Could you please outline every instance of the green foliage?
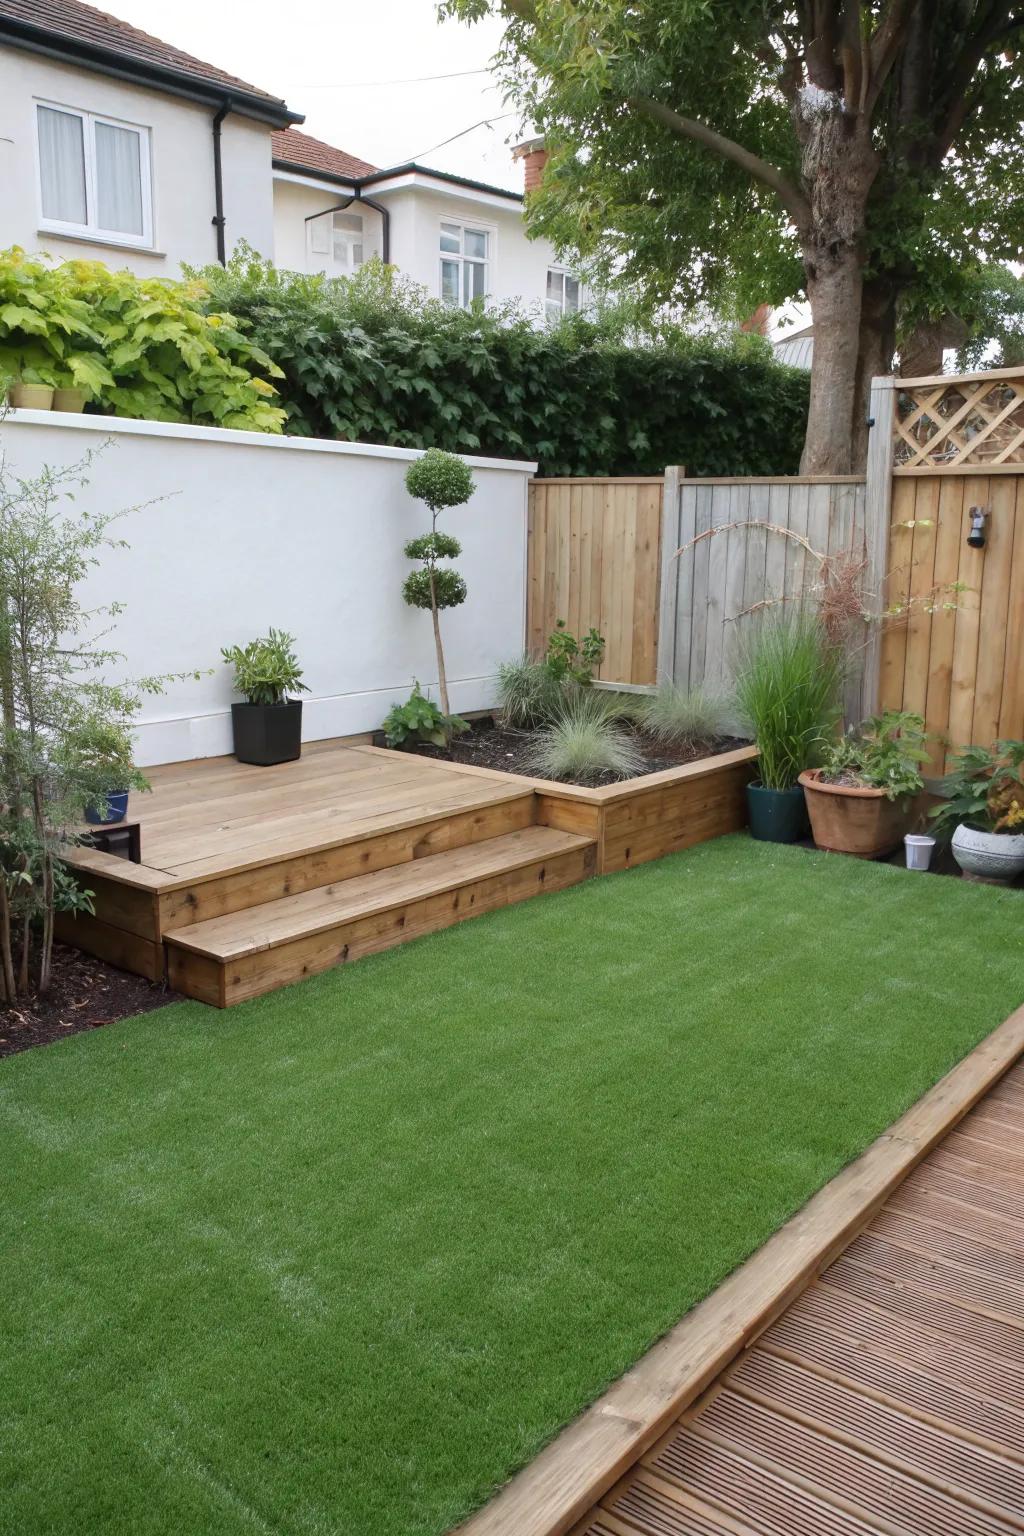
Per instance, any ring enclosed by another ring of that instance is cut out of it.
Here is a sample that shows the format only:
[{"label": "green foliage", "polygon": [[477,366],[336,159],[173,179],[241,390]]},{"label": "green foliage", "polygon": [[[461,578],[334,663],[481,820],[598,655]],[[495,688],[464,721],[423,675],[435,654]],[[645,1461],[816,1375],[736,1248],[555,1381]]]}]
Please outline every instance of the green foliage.
[{"label": "green foliage", "polygon": [[599,667],[603,658],[606,642],[594,626],[579,640],[567,629],[564,620],[558,620],[555,631],[549,636],[546,656],[544,664],[551,677],[559,684],[573,683],[581,687],[590,686],[594,670]]},{"label": "green foliage", "polygon": [[608,778],[621,779],[637,774],[643,767],[643,755],[633,738],[611,719],[600,696],[576,690],[565,696],[555,717],[539,729],[530,759],[532,768],[541,777],[584,784]]},{"label": "green foliage", "polygon": [[576,316],[546,328],[513,309],[463,310],[442,304],[373,261],[351,280],[280,273],[243,249],[227,265],[203,270],[210,309],[227,309],[285,373],[279,388],[292,434],[539,460],[544,475],[661,474],[667,464],[682,463],[695,475],[793,473],[798,466],[808,398],[807,374],[776,364],[770,347],[757,337],[700,335],[663,319],[649,325],[628,306],[609,308],[594,318]]},{"label": "green foliage", "polygon": [[[598,281],[631,293],[649,313],[664,305],[705,303],[737,316],[802,294],[806,284],[794,221],[765,180],[666,118],[664,108],[754,156],[788,186],[809,192],[821,165],[802,91],[816,90],[820,115],[848,88],[842,72],[862,56],[874,70],[868,132],[877,162],[862,235],[866,278],[889,285],[908,330],[917,318],[963,312],[981,255],[993,261],[1021,261],[1024,233],[1018,189],[1024,170],[1024,51],[1019,47],[1023,20],[1009,5],[945,0],[900,7],[883,0],[794,6],[786,0],[741,0],[714,8],[705,0],[656,0],[639,7],[620,0],[549,0],[529,7],[507,0],[443,0],[441,12],[471,22],[497,12],[505,23],[498,63],[508,95],[545,140],[550,156],[541,186],[527,198],[528,223]],[[833,138],[837,147],[858,132],[849,101]],[[848,162],[824,155],[837,180]],[[678,460],[693,466],[693,453],[684,449]]]},{"label": "green foliage", "polygon": [[242,693],[250,704],[275,705],[287,702],[291,693],[310,691],[301,680],[303,674],[294,651],[294,636],[270,627],[266,636],[252,640],[243,646],[236,645],[222,649],[223,660],[236,669],[232,685],[235,691]]},{"label": "green foliage", "polygon": [[75,514],[73,503],[95,453],[66,469],[45,468],[36,478],[17,478],[0,452],[0,998],[10,1002],[35,987],[44,994],[49,986],[55,913],[91,909],[90,893],[76,886],[59,860],[89,806],[100,806],[108,791],[147,787],[145,779],[133,766],[130,730],[145,693],[159,692],[163,679],[116,683],[105,679],[124,659],[100,643],[100,636],[119,611],[117,602],[86,610],[78,588],[106,549],[120,547],[110,532],[116,513]]},{"label": "green foliage", "polygon": [[439,531],[435,531],[409,540],[404,547],[404,553],[410,559],[428,561],[444,558],[457,558],[462,552],[461,542],[453,536]]},{"label": "green foliage", "polygon": [[421,742],[444,748],[452,736],[466,731],[469,727],[460,717],[446,714],[423,693],[417,680],[409,698],[404,704],[394,704],[383,722],[387,745],[392,748],[408,749]]},{"label": "green foliage", "polygon": [[1021,366],[1024,362],[1024,280],[1002,263],[977,263],[972,278],[969,273],[964,275],[964,289],[957,311],[969,326],[968,340],[957,353],[956,368],[959,372]]},{"label": "green foliage", "polygon": [[[430,611],[435,604],[439,611],[462,605],[467,595],[467,585],[460,573],[448,567],[428,567],[410,573],[403,583],[402,591],[405,602],[411,606]],[[431,584],[431,570],[433,570],[433,588]]]},{"label": "green foliage", "polygon": [[949,836],[961,822],[974,829],[992,833],[1024,834],[1024,741],[1000,740],[991,749],[971,745],[955,755],[952,769],[940,782],[940,791],[945,798],[930,811],[938,835]]},{"label": "green foliage", "polygon": [[654,694],[642,697],[637,702],[637,718],[643,729],[660,742],[671,745],[696,748],[708,746],[727,733],[729,726],[730,704],[727,699],[706,694],[702,689],[685,690],[663,682]]},{"label": "green foliage", "polygon": [[280,377],[279,370],[260,346],[244,334],[234,316],[210,306],[207,286],[199,280],[142,279],[127,271],[111,272],[100,262],[75,260],[56,265],[27,257],[19,247],[0,252],[0,382],[15,380],[84,388],[94,411],[104,414],[279,433],[285,413],[274,401],[276,390],[264,375]]},{"label": "green foliage", "polygon": [[430,447],[422,458],[410,465],[405,477],[406,488],[410,495],[424,502],[433,513],[467,503],[475,489],[471,471],[462,458],[435,447]]},{"label": "green foliage", "polygon": [[826,746],[821,756],[822,777],[829,782],[882,789],[891,801],[919,793],[924,785],[921,766],[928,756],[924,717],[912,712],[889,711],[866,719],[860,727]]},{"label": "green foliage", "polygon": [[766,613],[761,622],[740,640],[735,677],[735,693],[740,712],[751,727],[759,753],[758,780],[765,788],[783,790],[794,786],[803,770],[817,765],[838,720],[844,668],[838,651],[829,643],[820,621],[810,612],[798,609]]},{"label": "green foliage", "polygon": [[528,730],[549,720],[556,711],[563,694],[562,688],[545,664],[525,654],[520,658],[498,664],[498,709],[502,723],[512,728]]}]

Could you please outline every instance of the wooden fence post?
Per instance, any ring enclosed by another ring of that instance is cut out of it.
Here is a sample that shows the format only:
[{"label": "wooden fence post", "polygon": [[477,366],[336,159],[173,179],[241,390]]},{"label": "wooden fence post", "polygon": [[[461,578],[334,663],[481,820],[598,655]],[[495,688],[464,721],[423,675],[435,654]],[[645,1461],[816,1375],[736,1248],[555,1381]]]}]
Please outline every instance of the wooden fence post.
[{"label": "wooden fence post", "polygon": [[675,683],[675,661],[677,614],[678,560],[675,553],[681,545],[680,524],[680,483],[685,473],[684,466],[668,466],[665,471],[662,512],[660,558],[660,592],[658,636],[655,669],[657,681]]},{"label": "wooden fence post", "polygon": [[[875,377],[872,381],[869,412],[873,422],[870,432],[866,471],[865,502],[865,544],[867,561],[865,587],[869,604],[881,613],[887,571],[892,491],[894,416],[895,412],[895,380],[891,377]],[[871,625],[865,652],[860,704],[862,718],[875,713],[878,709],[881,656],[881,619]]]}]

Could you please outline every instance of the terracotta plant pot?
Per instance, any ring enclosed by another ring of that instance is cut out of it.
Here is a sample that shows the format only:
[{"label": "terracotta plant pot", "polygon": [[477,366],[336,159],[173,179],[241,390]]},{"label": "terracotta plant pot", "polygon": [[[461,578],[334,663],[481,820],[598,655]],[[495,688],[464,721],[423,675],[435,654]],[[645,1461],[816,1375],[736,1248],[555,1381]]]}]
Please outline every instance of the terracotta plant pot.
[{"label": "terracotta plant pot", "polygon": [[19,382],[11,385],[8,391],[8,399],[13,408],[48,410],[52,406],[54,391],[52,387],[40,384]]},{"label": "terracotta plant pot", "polygon": [[52,409],[57,412],[76,413],[83,413],[86,400],[86,390],[75,387],[68,387],[64,388],[56,388],[53,393]]},{"label": "terracotta plant pot", "polygon": [[820,781],[820,770],[807,770],[800,775],[799,783],[803,786],[815,844],[819,848],[867,859],[875,859],[891,853],[901,842],[911,823],[913,796],[891,802],[881,789],[843,786]]}]

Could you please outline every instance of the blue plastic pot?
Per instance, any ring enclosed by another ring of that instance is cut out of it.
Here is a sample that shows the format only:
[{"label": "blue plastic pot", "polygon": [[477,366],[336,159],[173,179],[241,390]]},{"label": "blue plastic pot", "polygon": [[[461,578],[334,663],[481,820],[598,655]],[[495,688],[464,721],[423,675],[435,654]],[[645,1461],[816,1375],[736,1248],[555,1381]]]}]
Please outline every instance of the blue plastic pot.
[{"label": "blue plastic pot", "polygon": [[91,805],[86,808],[85,818],[88,823],[94,825],[109,825],[123,821],[127,815],[129,796],[129,791],[109,791],[106,796],[105,809],[101,812]]}]

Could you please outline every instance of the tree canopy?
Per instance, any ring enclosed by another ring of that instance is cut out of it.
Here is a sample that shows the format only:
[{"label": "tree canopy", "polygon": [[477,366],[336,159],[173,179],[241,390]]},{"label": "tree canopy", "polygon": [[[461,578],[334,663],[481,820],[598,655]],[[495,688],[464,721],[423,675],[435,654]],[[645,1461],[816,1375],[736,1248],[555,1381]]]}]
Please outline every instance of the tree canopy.
[{"label": "tree canopy", "polygon": [[626,285],[651,305],[703,302],[740,311],[807,292],[815,320],[815,357],[805,468],[841,471],[863,455],[866,390],[871,374],[891,367],[898,323],[910,328],[953,310],[972,325],[985,261],[1018,261],[1024,253],[1024,216],[1018,191],[1024,171],[1024,64],[1015,49],[1024,26],[1024,8],[1005,0],[731,0],[649,0],[641,7],[622,0],[445,0],[442,11],[468,21],[499,10],[507,24],[498,65],[514,102],[544,138],[550,156],[542,184],[527,200],[531,227],[580,259],[603,281]]}]

